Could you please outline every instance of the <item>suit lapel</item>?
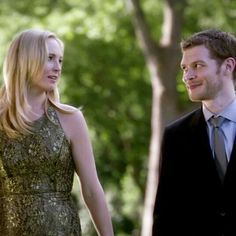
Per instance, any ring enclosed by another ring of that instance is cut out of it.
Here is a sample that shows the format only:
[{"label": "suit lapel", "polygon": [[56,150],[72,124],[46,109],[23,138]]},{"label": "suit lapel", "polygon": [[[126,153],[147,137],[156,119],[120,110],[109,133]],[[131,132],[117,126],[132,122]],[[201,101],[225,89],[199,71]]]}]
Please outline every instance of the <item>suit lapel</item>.
[{"label": "suit lapel", "polygon": [[230,160],[229,163],[236,158],[236,139],[234,139],[234,142],[232,152],[230,156]]},{"label": "suit lapel", "polygon": [[211,158],[211,160],[213,159],[212,152],[210,147],[208,135],[206,122],[205,121],[204,116],[201,109],[198,109],[193,117],[191,126],[192,128],[192,133],[191,137],[195,137],[195,141],[197,142],[198,147],[201,151],[202,152],[202,156],[206,156]]},{"label": "suit lapel", "polygon": [[236,139],[235,137],[234,142],[233,149],[230,157],[230,161],[229,161],[225,177],[225,180],[235,179],[236,177],[235,169],[236,163]]}]

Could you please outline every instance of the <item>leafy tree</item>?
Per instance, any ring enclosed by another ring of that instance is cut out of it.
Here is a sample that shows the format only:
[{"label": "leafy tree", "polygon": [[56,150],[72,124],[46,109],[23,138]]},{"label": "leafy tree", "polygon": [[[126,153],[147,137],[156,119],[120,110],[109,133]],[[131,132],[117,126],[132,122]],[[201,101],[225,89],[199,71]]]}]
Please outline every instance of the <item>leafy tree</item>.
[{"label": "leafy tree", "polygon": [[[164,125],[192,106],[188,101],[178,68],[180,56],[179,43],[181,38],[195,31],[210,27],[220,27],[233,32],[235,28],[235,2],[216,0],[212,1],[194,0],[177,1],[171,0],[92,0],[88,1],[80,0],[35,0],[9,1],[0,0],[0,67],[4,57],[5,51],[13,35],[22,30],[33,27],[49,29],[57,33],[65,43],[65,55],[62,79],[60,83],[61,95],[61,100],[74,106],[81,107],[89,126],[95,154],[98,172],[110,204],[116,236],[139,235],[142,215],[150,222],[143,224],[142,234],[148,236],[150,232],[152,204],[157,183],[158,153],[162,130]],[[85,235],[95,235],[86,212],[81,208],[81,218],[83,229]],[[144,204],[144,197],[148,195],[148,191],[152,192],[151,200],[148,204],[147,197]],[[80,187],[75,183],[75,193]],[[154,178],[153,183],[149,180]]]},{"label": "leafy tree", "polygon": [[[140,228],[140,217],[142,210],[143,196],[145,185],[146,170],[143,166],[147,158],[150,129],[150,106],[151,102],[150,83],[142,55],[135,41],[135,35],[122,1],[46,1],[22,1],[16,3],[12,0],[1,2],[2,13],[0,18],[2,41],[0,52],[4,55],[6,47],[13,36],[20,31],[30,27],[44,28],[54,31],[65,41],[65,55],[63,69],[63,77],[60,83],[62,101],[81,108],[87,120],[94,148],[98,172],[111,206],[116,235],[129,235]],[[85,235],[94,235],[93,231],[89,221],[81,208],[82,219]],[[75,184],[76,191],[79,185]]]},{"label": "leafy tree", "polygon": [[[152,10],[146,11],[146,7],[150,5],[157,6],[157,2],[152,0],[148,1],[134,0],[128,0],[128,9],[131,15],[138,42],[143,53],[152,83],[152,130],[147,181],[146,192],[144,207],[142,227],[142,231],[141,235],[146,236],[151,235],[152,221],[152,213],[154,204],[156,189],[158,182],[159,159],[160,145],[161,138],[164,126],[179,115],[182,111],[179,106],[178,79],[178,66],[180,59],[179,43],[182,36],[182,32],[192,32],[204,28],[218,26],[222,27],[226,25],[227,19],[233,17],[232,13],[227,15],[229,4],[232,8],[232,3],[225,1],[225,4],[220,1],[209,1],[206,3],[202,1],[202,5],[199,1],[185,0],[176,1],[172,0],[164,0],[158,2],[160,7],[157,11],[156,21],[149,21],[149,15]],[[162,28],[156,27],[157,21],[161,21]],[[179,91],[183,92],[183,86],[179,85]],[[190,23],[187,28],[184,21],[188,22],[188,18]],[[212,11],[213,6],[217,11]]]}]

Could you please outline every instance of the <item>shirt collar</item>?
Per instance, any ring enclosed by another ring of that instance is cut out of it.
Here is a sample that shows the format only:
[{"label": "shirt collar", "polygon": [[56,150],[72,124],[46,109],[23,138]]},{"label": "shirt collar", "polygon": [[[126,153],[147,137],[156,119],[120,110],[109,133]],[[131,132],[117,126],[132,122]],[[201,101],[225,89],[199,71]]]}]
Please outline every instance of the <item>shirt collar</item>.
[{"label": "shirt collar", "polygon": [[215,114],[209,111],[205,105],[203,103],[202,109],[203,107],[203,112],[205,120],[208,121],[211,117],[215,115],[218,116],[222,116],[229,120],[235,122],[236,124],[236,99],[234,99],[223,111],[218,114]]}]

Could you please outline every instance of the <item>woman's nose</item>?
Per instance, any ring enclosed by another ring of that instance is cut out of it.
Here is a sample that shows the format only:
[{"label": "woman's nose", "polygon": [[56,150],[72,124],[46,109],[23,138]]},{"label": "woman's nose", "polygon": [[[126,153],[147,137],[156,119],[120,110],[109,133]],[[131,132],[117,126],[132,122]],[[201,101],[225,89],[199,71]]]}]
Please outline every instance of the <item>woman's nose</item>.
[{"label": "woman's nose", "polygon": [[61,71],[61,63],[58,61],[54,61],[53,68],[53,69],[57,71]]}]

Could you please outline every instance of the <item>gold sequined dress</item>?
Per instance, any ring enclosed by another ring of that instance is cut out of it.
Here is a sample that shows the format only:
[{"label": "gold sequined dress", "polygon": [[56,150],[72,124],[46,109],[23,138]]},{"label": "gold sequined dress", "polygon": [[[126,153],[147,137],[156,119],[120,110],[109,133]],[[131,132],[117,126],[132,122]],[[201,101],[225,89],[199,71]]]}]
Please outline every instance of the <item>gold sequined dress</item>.
[{"label": "gold sequined dress", "polygon": [[47,113],[51,120],[45,115],[34,122],[34,133],[29,135],[22,136],[16,139],[8,139],[0,130],[0,236],[80,236],[80,222],[76,207],[71,197],[71,193],[74,173],[74,166],[69,143],[66,138],[54,108],[50,106]]}]

